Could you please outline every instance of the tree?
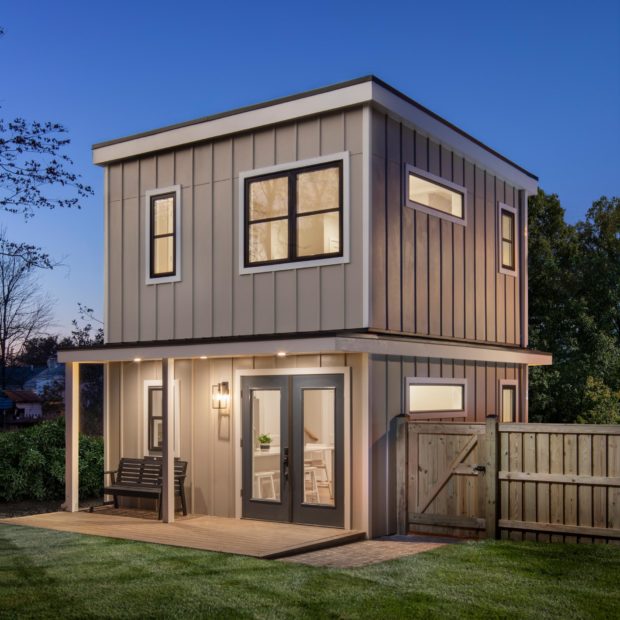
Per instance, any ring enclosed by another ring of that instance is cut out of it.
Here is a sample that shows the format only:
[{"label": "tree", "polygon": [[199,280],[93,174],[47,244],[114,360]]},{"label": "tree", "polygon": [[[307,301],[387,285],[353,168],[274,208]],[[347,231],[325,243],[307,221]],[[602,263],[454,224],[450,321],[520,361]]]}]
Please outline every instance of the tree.
[{"label": "tree", "polygon": [[54,335],[49,335],[45,336],[37,336],[25,341],[21,351],[16,358],[16,362],[20,365],[29,366],[45,366],[50,357],[56,356],[58,345],[58,336]]},{"label": "tree", "polygon": [[[585,220],[573,226],[566,223],[558,197],[540,192],[529,201],[530,346],[552,352],[554,357],[553,367],[533,367],[530,372],[530,418],[534,421],[567,422],[596,422],[612,419],[619,405],[620,375],[620,325],[619,316],[620,284],[618,280],[620,265],[620,200],[601,198],[588,212]],[[603,412],[606,407],[608,411],[607,417]]]},{"label": "tree", "polygon": [[[0,252],[0,386],[4,389],[6,385],[6,368],[19,354],[25,342],[35,336],[41,335],[51,322],[52,316],[52,303],[48,297],[40,293],[35,274],[35,269],[29,261],[21,257]],[[0,229],[0,249],[6,246],[7,242],[5,232]]]}]

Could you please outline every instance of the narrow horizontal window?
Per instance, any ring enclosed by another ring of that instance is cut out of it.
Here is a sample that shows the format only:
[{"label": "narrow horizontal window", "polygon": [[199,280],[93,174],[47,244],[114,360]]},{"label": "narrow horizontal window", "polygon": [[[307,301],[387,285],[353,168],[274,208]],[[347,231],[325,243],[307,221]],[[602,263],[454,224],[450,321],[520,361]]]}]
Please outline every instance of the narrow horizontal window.
[{"label": "narrow horizontal window", "polygon": [[464,194],[449,187],[426,178],[410,171],[408,175],[408,197],[410,202],[441,212],[458,219],[464,220]]},{"label": "narrow horizontal window", "polygon": [[244,259],[246,267],[274,264],[342,256],[343,236],[343,170],[342,161],[294,169],[270,175],[247,178],[245,182],[245,220]]},{"label": "narrow horizontal window", "polygon": [[412,383],[408,385],[409,392],[408,397],[410,413],[449,412],[460,412],[465,410],[465,387],[463,383],[455,384]]}]

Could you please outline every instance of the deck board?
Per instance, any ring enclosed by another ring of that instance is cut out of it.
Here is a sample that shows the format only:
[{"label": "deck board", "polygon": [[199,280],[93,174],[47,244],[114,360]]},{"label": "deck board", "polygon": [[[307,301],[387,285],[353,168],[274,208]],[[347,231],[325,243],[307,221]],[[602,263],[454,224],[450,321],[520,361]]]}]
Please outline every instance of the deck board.
[{"label": "deck board", "polygon": [[279,558],[313,550],[343,544],[364,538],[364,533],[360,531],[292,524],[208,516],[190,516],[168,524],[150,519],[108,514],[104,512],[55,512],[0,520],[4,524],[35,527],[67,532],[183,547],[202,550],[244,555],[267,559]]}]

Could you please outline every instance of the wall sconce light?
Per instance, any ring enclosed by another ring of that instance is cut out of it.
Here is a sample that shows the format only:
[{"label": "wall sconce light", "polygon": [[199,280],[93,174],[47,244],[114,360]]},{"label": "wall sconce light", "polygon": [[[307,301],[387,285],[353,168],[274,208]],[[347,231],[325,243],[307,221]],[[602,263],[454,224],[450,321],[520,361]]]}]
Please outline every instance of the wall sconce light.
[{"label": "wall sconce light", "polygon": [[217,410],[228,409],[229,403],[229,382],[222,382],[212,386],[212,408]]}]

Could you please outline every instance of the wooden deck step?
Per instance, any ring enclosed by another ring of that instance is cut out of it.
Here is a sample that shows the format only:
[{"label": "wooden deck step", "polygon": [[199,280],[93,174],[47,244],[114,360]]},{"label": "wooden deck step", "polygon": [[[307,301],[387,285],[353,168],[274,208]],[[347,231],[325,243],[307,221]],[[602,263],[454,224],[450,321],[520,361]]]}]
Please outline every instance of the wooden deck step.
[{"label": "wooden deck step", "polygon": [[51,513],[0,520],[2,524],[36,527],[75,533],[183,547],[202,550],[252,556],[265,559],[274,559],[348,543],[365,537],[365,532],[323,527],[199,515],[194,515],[169,523],[127,515],[128,510],[116,515],[110,511],[95,511],[94,513],[80,512],[71,513],[63,512]]}]

